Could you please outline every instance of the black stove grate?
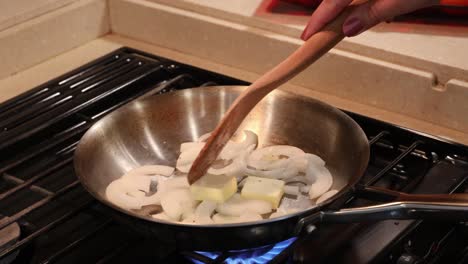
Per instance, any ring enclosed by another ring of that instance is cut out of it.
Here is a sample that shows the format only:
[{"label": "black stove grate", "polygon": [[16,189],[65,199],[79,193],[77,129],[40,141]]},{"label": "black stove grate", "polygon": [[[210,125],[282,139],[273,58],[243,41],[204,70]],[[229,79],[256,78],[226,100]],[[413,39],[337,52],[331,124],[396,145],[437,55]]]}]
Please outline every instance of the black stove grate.
[{"label": "black stove grate", "polygon": [[[0,219],[0,234],[7,227],[19,227],[21,233],[19,238],[11,234],[5,239],[0,239],[0,261],[13,260],[17,263],[106,263],[110,262],[131,263],[137,260],[159,263],[186,263],[189,257],[204,263],[221,263],[232,256],[232,252],[224,252],[215,260],[194,252],[176,252],[174,248],[148,241],[121,227],[101,211],[100,205],[82,189],[74,174],[72,161],[74,150],[81,136],[92,124],[111,111],[131,101],[145,96],[193,87],[211,85],[247,85],[245,82],[128,48],[123,48],[53,80],[0,105],[0,214],[6,216]],[[312,259],[320,263],[367,263],[373,261],[397,263],[403,258],[426,259],[433,263],[462,262],[468,258],[468,243],[465,239],[468,229],[463,223],[444,223],[440,232],[429,232],[433,224],[420,221],[383,221],[370,224],[334,225],[323,225],[309,237],[298,239],[273,259],[270,263],[308,262]],[[370,164],[361,184],[381,186],[392,189],[418,193],[445,192],[463,192],[466,188],[464,183],[468,175],[468,148],[451,142],[442,141],[388,124],[348,112],[363,127],[370,140],[372,154]],[[373,203],[361,197],[349,197],[331,206],[348,207]],[[343,254],[335,254],[338,249]]]}]

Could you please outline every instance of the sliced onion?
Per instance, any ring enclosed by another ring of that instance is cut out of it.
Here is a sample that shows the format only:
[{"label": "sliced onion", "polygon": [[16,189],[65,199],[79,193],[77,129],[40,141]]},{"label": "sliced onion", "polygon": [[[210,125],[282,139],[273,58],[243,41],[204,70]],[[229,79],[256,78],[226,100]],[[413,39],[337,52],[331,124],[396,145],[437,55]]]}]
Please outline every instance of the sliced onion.
[{"label": "sliced onion", "polygon": [[214,214],[212,220],[216,223],[222,224],[229,223],[234,223],[238,221],[239,217],[240,216],[230,216],[219,214]]},{"label": "sliced onion", "polygon": [[269,217],[270,219],[280,217],[289,214],[294,213],[300,211],[299,209],[293,208],[289,209],[285,209],[279,208],[276,212],[272,213]]},{"label": "sliced onion", "polygon": [[[315,181],[314,175],[307,175],[307,171],[311,165],[315,168],[320,164],[321,164],[319,159],[315,158],[316,156],[308,153],[303,155],[299,154],[298,155],[288,159],[279,160],[278,159],[278,163],[273,164],[269,167],[284,166],[269,170],[247,169],[247,173],[254,176],[270,178],[287,180],[291,178],[299,177],[303,181],[310,184]],[[306,176],[298,176],[299,173],[306,173]],[[282,161],[281,164],[279,161]]]},{"label": "sliced onion", "polygon": [[262,200],[244,199],[240,194],[236,193],[229,199],[225,202],[216,206],[216,211],[222,214],[232,216],[240,216],[246,212],[260,214],[266,214],[272,212],[272,206],[269,202]]},{"label": "sliced onion", "polygon": [[181,218],[182,220],[186,219],[190,219],[195,217],[195,209],[197,205],[198,201],[195,201],[195,206],[193,210],[187,210],[183,212]]},{"label": "sliced onion", "polygon": [[327,168],[323,167],[319,167],[316,171],[309,173],[314,173],[315,182],[311,185],[311,187],[309,191],[309,197],[310,199],[314,199],[320,196],[326,192],[330,189],[333,183],[333,179],[331,174],[330,173]]},{"label": "sliced onion", "polygon": [[277,179],[287,179],[296,176],[299,172],[297,168],[288,166],[288,167],[271,170],[267,171],[261,170],[246,169],[246,173],[253,176],[268,178]]},{"label": "sliced onion", "polygon": [[254,133],[253,132],[248,130],[244,130],[245,137],[243,141],[241,142],[228,141],[228,142],[223,149],[219,155],[219,159],[229,160],[233,159],[250,146],[252,145],[256,146],[258,143],[258,136]]},{"label": "sliced onion", "polygon": [[177,176],[179,177],[175,177],[162,181],[161,180],[158,184],[158,193],[160,192],[164,192],[169,191],[174,189],[185,188],[189,188],[190,185],[188,183],[187,177],[183,176]]},{"label": "sliced onion", "polygon": [[306,154],[293,157],[289,159],[291,163],[289,166],[293,166],[293,167],[297,168],[298,171],[301,172],[305,173],[309,162],[308,155],[309,155],[307,152]]},{"label": "sliced onion", "polygon": [[161,196],[157,193],[154,194],[150,196],[146,196],[141,198],[142,201],[141,206],[152,205],[152,204],[156,205],[160,205],[161,201]]},{"label": "sliced onion", "polygon": [[162,206],[158,205],[151,204],[151,205],[142,206],[142,208],[140,209],[135,209],[131,210],[139,214],[146,216],[151,216],[151,215],[163,212]]},{"label": "sliced onion", "polygon": [[[299,173],[304,173],[306,170],[309,162],[307,157],[302,153],[294,147],[288,148],[282,146],[280,150],[289,155],[294,155],[287,159],[281,159],[274,161],[266,161],[267,163],[262,163],[266,160],[261,160],[257,163],[253,161],[261,168],[268,168],[266,169],[252,169],[248,167],[246,173],[250,175],[269,178],[285,180],[294,177],[298,176]],[[251,154],[248,161],[252,162],[252,161],[256,159],[255,154],[253,160]],[[253,152],[257,152],[256,156],[259,156],[258,149]],[[269,148],[274,150],[273,146]],[[251,167],[255,167],[253,166],[247,165]],[[267,164],[268,162],[272,163]]]},{"label": "sliced onion", "polygon": [[[293,146],[283,145],[274,145],[261,148],[259,148],[252,152],[248,159],[248,166],[252,167],[258,170],[270,170],[282,167],[287,163],[289,159],[294,157],[304,155],[304,151],[298,148]],[[280,159],[280,156],[287,156],[288,159]]]},{"label": "sliced onion", "polygon": [[[242,142],[229,141],[218,156],[219,159],[227,160],[231,160],[237,157],[246,150],[249,146],[254,145],[256,146],[258,142],[258,138],[256,134],[248,130],[244,130],[245,138]],[[192,145],[192,147],[181,153],[177,161],[176,166],[178,170],[184,173],[188,173],[192,164],[196,158],[203,147],[205,143],[196,143],[199,145]],[[224,174],[223,172],[219,174]]]},{"label": "sliced onion", "polygon": [[200,203],[196,209],[194,214],[195,222],[199,224],[211,224],[214,222],[211,218],[211,216],[215,210],[217,206],[217,203],[212,201],[205,200]]},{"label": "sliced onion", "polygon": [[174,172],[174,168],[169,166],[159,165],[146,165],[144,166],[138,167],[126,173],[124,176],[150,176],[155,175],[170,176]]},{"label": "sliced onion", "polygon": [[235,177],[240,176],[244,173],[245,169],[245,168],[242,163],[239,159],[235,159],[233,162],[225,167],[217,169],[213,168],[212,167],[208,169],[208,173],[210,174],[217,175],[224,175],[233,176]]},{"label": "sliced onion", "polygon": [[151,215],[152,218],[162,220],[168,221],[172,221],[172,220],[166,213],[162,212],[160,213]]},{"label": "sliced onion", "polygon": [[289,195],[298,196],[300,193],[300,187],[298,186],[286,185],[282,188],[284,189],[284,193]]},{"label": "sliced onion", "polygon": [[191,213],[191,214],[182,215],[182,221],[181,221],[182,223],[191,224],[196,224],[195,217],[195,213]]},{"label": "sliced onion", "polygon": [[178,222],[183,214],[187,214],[194,211],[196,205],[196,201],[192,197],[189,189],[173,189],[173,190],[165,192],[161,195],[161,205],[164,211],[171,219]]},{"label": "sliced onion", "polygon": [[186,151],[181,153],[176,163],[176,168],[180,170],[180,168],[179,167],[188,165],[191,166],[191,165],[198,155],[202,148],[203,147],[195,147],[190,149],[189,149]]},{"label": "sliced onion", "polygon": [[308,194],[311,187],[311,185],[304,185],[306,186],[301,186],[300,188],[300,192],[303,193]]},{"label": "sliced onion", "polygon": [[211,167],[208,171],[209,174],[220,175],[224,175],[236,177],[238,178],[238,180],[244,176],[246,172],[247,166],[247,158],[248,156],[252,151],[255,147],[255,144],[251,144],[253,145],[248,146],[237,155],[239,156],[235,158],[231,164],[223,168],[218,169],[212,168]]},{"label": "sliced onion", "polygon": [[322,167],[324,166],[316,162],[316,160],[311,156],[307,156],[308,162],[304,177],[306,178],[308,182],[313,183],[316,181],[317,175]]},{"label": "sliced onion", "polygon": [[140,190],[135,190],[137,191],[131,191],[127,192],[127,195],[132,196],[130,197],[141,198],[146,196],[146,193],[145,192]]},{"label": "sliced onion", "polygon": [[[208,171],[209,174],[218,175],[225,175],[237,177],[243,176],[245,174],[246,166],[246,160],[248,156],[255,147],[255,145],[253,144],[238,152],[238,156],[227,166],[217,169],[211,167]],[[180,172],[188,173],[192,164],[192,163],[186,165],[178,165],[177,168]]]},{"label": "sliced onion", "polygon": [[306,153],[305,156],[308,160],[308,162],[311,162],[317,164],[319,166],[325,166],[325,161],[318,156],[310,153]]},{"label": "sliced onion", "polygon": [[327,200],[332,197],[339,192],[337,191],[339,190],[331,190],[323,194],[316,200],[316,204],[319,204]]},{"label": "sliced onion", "polygon": [[192,149],[198,149],[200,151],[203,147],[206,144],[203,142],[183,142],[180,147],[180,153],[188,151]]},{"label": "sliced onion", "polygon": [[[290,184],[297,183],[303,185],[307,185],[309,183],[307,179],[303,176],[298,175],[287,179],[285,181],[286,184]],[[312,183],[311,181],[310,183]]]},{"label": "sliced onion", "polygon": [[106,196],[109,201],[118,206],[125,209],[141,209],[141,202],[138,198],[128,195],[128,191],[129,192],[137,191],[134,189],[127,189],[125,183],[120,179],[119,179],[112,182],[107,186],[106,191]]},{"label": "sliced onion", "polygon": [[209,133],[206,133],[201,136],[197,139],[197,142],[204,142],[210,137],[211,133],[212,132],[207,132]]},{"label": "sliced onion", "polygon": [[263,219],[261,215],[260,214],[252,213],[245,213],[239,216],[231,216],[220,214],[214,214],[213,219],[214,223],[220,224],[237,223],[254,221],[258,221]]},{"label": "sliced onion", "polygon": [[256,221],[263,220],[263,217],[259,214],[257,214],[246,212],[239,217],[239,221],[241,222],[245,222]]},{"label": "sliced onion", "polygon": [[176,167],[180,172],[184,173],[188,173],[192,165],[192,163],[188,163],[190,164],[177,164]]},{"label": "sliced onion", "polygon": [[146,193],[150,191],[150,187],[152,179],[152,177],[137,177],[130,175],[126,174],[128,175],[125,175],[116,181],[121,181],[122,183],[125,187],[128,193],[129,192],[136,191],[140,190],[146,192]]},{"label": "sliced onion", "polygon": [[284,167],[271,170],[264,170],[252,169],[248,168],[246,169],[246,173],[253,176],[263,177],[267,178],[278,179],[284,180],[289,178],[296,177],[300,171],[299,170],[299,163],[293,161],[293,159],[288,159],[286,163],[283,163]]},{"label": "sliced onion", "polygon": [[114,204],[124,209],[139,209],[143,206],[153,204],[160,204],[160,197],[158,193],[156,193],[150,196],[142,195],[143,192],[148,192],[151,179],[144,177],[133,177],[133,179],[137,178],[141,178],[145,180],[138,179],[141,181],[132,181],[127,178],[123,177],[112,182],[107,186],[105,193],[108,200]]}]

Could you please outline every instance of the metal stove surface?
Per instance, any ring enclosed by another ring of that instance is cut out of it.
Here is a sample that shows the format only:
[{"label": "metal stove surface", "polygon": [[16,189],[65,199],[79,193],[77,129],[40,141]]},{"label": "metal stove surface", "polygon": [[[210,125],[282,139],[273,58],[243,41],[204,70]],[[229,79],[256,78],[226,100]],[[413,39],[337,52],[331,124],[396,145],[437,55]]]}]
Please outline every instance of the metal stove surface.
[{"label": "metal stove surface", "polygon": [[[468,228],[465,223],[420,221],[384,221],[372,223],[321,225],[312,234],[278,246],[272,252],[273,244],[254,252],[218,252],[214,254],[195,252],[179,252],[174,248],[156,241],[147,240],[115,222],[103,212],[102,207],[82,189],[74,174],[72,162],[74,148],[83,134],[96,120],[122,105],[139,97],[193,87],[209,85],[245,85],[245,82],[128,48],[122,48],[0,105],[0,218],[0,248],[0,263],[149,263],[381,263],[468,263]],[[370,163],[362,184],[380,186],[415,193],[435,193],[466,192],[468,173],[468,147],[442,141],[359,115],[348,113],[362,126],[370,140],[372,154]],[[376,197],[362,197],[358,196],[334,203],[332,207],[347,207],[376,203]]]}]

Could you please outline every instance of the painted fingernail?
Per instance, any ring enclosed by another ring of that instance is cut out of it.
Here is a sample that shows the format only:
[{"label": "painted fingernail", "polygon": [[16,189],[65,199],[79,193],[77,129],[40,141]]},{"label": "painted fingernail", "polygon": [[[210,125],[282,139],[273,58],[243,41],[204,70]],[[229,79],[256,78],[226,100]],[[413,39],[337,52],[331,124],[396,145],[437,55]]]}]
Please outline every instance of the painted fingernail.
[{"label": "painted fingernail", "polygon": [[348,19],[343,26],[343,32],[345,36],[350,37],[354,36],[360,32],[364,27],[364,26],[360,19],[356,18],[350,18],[352,19]]},{"label": "painted fingernail", "polygon": [[306,39],[308,27],[307,25],[306,27],[302,33],[300,37],[301,39],[305,41]]},{"label": "painted fingernail", "polygon": [[301,35],[301,39],[305,41],[312,36],[315,32],[316,25],[312,23],[308,22],[304,30]]}]

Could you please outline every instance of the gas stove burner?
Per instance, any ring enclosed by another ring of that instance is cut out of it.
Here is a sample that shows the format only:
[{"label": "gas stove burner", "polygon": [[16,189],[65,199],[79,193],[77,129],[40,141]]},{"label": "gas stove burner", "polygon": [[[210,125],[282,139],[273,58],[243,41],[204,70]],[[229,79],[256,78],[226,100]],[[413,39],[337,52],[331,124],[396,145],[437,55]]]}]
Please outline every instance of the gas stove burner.
[{"label": "gas stove burner", "polygon": [[[224,254],[226,256],[228,256],[223,263],[232,264],[262,264],[267,263],[273,259],[282,252],[290,246],[298,238],[294,237],[287,240],[278,243],[273,245],[258,248],[230,251]],[[204,256],[209,258],[214,261],[221,257],[222,257],[223,253],[215,252],[210,252],[196,251],[196,253]],[[192,258],[193,263],[200,264],[205,263]]]}]

